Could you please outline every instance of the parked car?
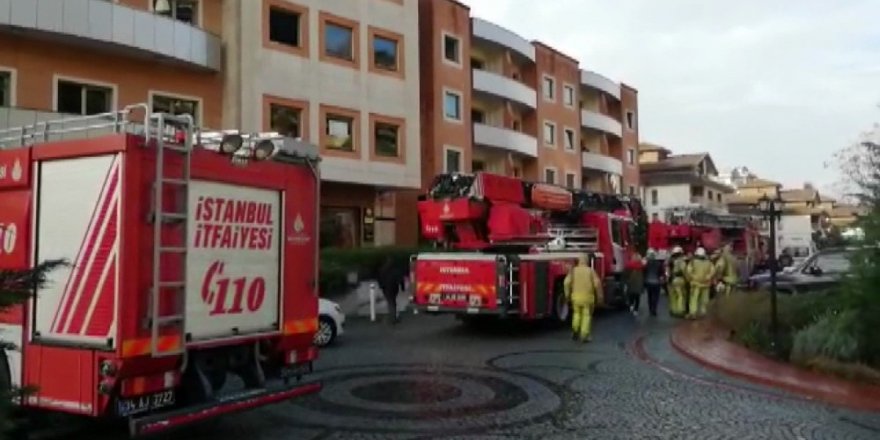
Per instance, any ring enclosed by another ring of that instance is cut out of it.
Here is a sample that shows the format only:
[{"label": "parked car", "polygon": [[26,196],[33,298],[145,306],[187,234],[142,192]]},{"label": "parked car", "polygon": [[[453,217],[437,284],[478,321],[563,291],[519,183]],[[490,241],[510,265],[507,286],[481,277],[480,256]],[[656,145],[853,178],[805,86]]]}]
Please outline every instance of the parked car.
[{"label": "parked car", "polygon": [[335,342],[337,338],[343,334],[343,327],[345,320],[345,315],[338,304],[332,301],[320,297],[319,302],[319,310],[318,327],[314,337],[314,345],[320,347],[325,347]]},{"label": "parked car", "polygon": [[[844,276],[849,273],[851,267],[850,258],[857,249],[851,248],[831,248],[814,253],[804,260],[777,273],[777,292],[793,294],[822,290],[838,285]],[[770,275],[768,271],[749,277],[749,288],[770,288]]]}]

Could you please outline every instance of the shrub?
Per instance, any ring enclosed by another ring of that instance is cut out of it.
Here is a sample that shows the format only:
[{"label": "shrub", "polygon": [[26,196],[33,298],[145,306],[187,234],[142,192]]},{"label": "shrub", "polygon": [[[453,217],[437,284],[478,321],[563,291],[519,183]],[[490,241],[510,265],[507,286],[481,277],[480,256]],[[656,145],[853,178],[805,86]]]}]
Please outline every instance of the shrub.
[{"label": "shrub", "polygon": [[320,265],[319,288],[322,295],[333,295],[345,291],[347,286],[349,273],[357,273],[359,279],[375,279],[381,266],[387,257],[392,257],[396,264],[408,265],[410,257],[419,252],[419,248],[397,247],[367,247],[363,248],[346,249],[332,248],[322,249],[320,253]]},{"label": "shrub", "polygon": [[796,333],[791,354],[791,361],[800,365],[805,365],[812,360],[818,358],[826,358],[838,361],[853,362],[859,360],[859,343],[856,333],[856,321],[859,315],[852,311],[827,313],[814,323]]},{"label": "shrub", "polygon": [[862,363],[846,363],[823,357],[819,357],[807,361],[803,366],[814,371],[830,374],[848,380],[863,382],[880,385],[880,371],[872,368]]}]

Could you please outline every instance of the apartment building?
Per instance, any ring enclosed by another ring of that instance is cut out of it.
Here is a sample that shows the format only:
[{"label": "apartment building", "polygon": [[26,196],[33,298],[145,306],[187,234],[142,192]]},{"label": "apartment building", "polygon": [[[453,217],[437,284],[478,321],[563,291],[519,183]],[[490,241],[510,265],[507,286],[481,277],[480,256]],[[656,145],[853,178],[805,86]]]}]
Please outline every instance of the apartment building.
[{"label": "apartment building", "polygon": [[[423,149],[422,178],[424,186],[438,173],[487,171],[572,187],[604,192],[639,192],[637,92],[594,73],[581,70],[579,61],[540,41],[531,41],[507,29],[471,15],[467,6],[454,0],[420,0]],[[627,114],[630,122],[624,130]]]},{"label": "apartment building", "polygon": [[341,247],[385,245],[401,242],[415,242],[418,228],[413,211],[397,209],[398,192],[421,188],[420,114],[418,3],[414,1],[383,0],[228,0],[224,2],[224,39],[226,43],[224,96],[227,102],[223,125],[250,130],[274,130],[319,145],[322,157],[322,245]]},{"label": "apartment building", "polygon": [[639,163],[643,188],[643,199],[646,212],[651,219],[658,218],[663,220],[668,209],[683,207],[698,207],[726,213],[726,198],[735,192],[733,188],[723,183],[718,177],[718,171],[710,155],[705,153],[673,155],[669,149],[655,144],[643,143],[640,147]]},{"label": "apartment building", "polygon": [[219,126],[222,117],[221,10],[221,1],[169,0],[74,0],[61,2],[53,0],[0,0],[0,128],[27,125],[68,115],[82,115],[106,112],[134,103],[150,103],[155,109],[178,113],[190,113],[201,124]]}]

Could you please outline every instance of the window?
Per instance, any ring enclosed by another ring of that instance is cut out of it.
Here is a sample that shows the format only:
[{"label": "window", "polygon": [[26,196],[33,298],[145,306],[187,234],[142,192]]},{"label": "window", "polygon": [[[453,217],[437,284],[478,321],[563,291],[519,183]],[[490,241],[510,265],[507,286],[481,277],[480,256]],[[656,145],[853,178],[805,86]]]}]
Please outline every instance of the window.
[{"label": "window", "polygon": [[272,103],[270,106],[270,129],[282,135],[297,138],[303,138],[302,129],[302,109],[284,105]]},{"label": "window", "polygon": [[353,39],[354,31],[352,27],[339,24],[327,21],[325,24],[324,31],[324,52],[327,56],[354,62],[354,41]]},{"label": "window", "polygon": [[634,130],[635,126],[635,116],[634,112],[630,111],[626,111],[626,124],[628,129],[630,130]]},{"label": "window", "polygon": [[476,69],[481,70],[485,68],[485,65],[483,61],[475,58],[471,58],[471,65],[473,69]]},{"label": "window", "polygon": [[453,36],[449,35],[444,35],[443,42],[444,60],[457,64],[461,64],[461,44],[459,39]]},{"label": "window", "polygon": [[812,265],[814,267],[821,269],[823,274],[837,274],[849,272],[851,264],[847,254],[843,252],[833,252],[835,253],[819,254]]},{"label": "window", "polygon": [[474,109],[471,112],[471,118],[473,123],[484,123],[485,121],[485,114],[483,111]]},{"label": "window", "polygon": [[629,186],[629,195],[631,196],[635,196],[636,194],[636,187],[634,186]]},{"label": "window", "polygon": [[384,122],[374,122],[374,141],[375,155],[383,157],[399,157],[400,153],[400,125]]},{"label": "window", "polygon": [[458,93],[450,91],[446,91],[444,95],[444,117],[449,120],[461,121],[461,95]]},{"label": "window", "polygon": [[635,151],[634,149],[631,149],[627,150],[627,162],[630,166],[635,164]]},{"label": "window", "polygon": [[545,144],[553,146],[555,143],[556,126],[552,123],[549,122],[545,122],[544,125],[543,135]]},{"label": "window", "polygon": [[555,81],[553,78],[545,76],[543,79],[543,94],[545,99],[550,100],[555,100]]},{"label": "window", "polygon": [[12,76],[10,72],[0,71],[0,106],[12,106]]},{"label": "window", "polygon": [[553,169],[549,168],[545,169],[545,182],[551,184],[555,184],[556,182],[556,171]]},{"label": "window", "polygon": [[156,14],[165,16],[194,25],[196,25],[197,17],[197,0],[153,0],[153,9]]},{"label": "window", "polygon": [[652,190],[651,191],[651,205],[653,206],[657,206],[659,202],[658,201],[658,190],[654,189]]},{"label": "window", "polygon": [[113,89],[106,87],[78,83],[70,81],[59,80],[57,84],[57,89],[56,112],[83,115],[89,115],[108,112],[111,110],[113,98]]},{"label": "window", "polygon": [[722,202],[722,195],[723,194],[719,193],[717,195],[717,202],[720,203]]},{"label": "window", "polygon": [[575,134],[574,130],[566,128],[564,131],[565,137],[564,141],[566,150],[574,150],[575,140]]},{"label": "window", "polygon": [[572,173],[566,173],[566,186],[569,188],[575,188],[575,185],[576,175]]},{"label": "window", "polygon": [[199,104],[197,101],[155,94],[153,94],[151,100],[152,111],[156,112],[171,113],[169,114],[180,115],[187,114],[193,117],[196,126],[199,122],[198,118]]},{"label": "window", "polygon": [[569,107],[573,107],[575,100],[575,92],[573,87],[566,85],[564,88],[564,104]]},{"label": "window", "polygon": [[373,35],[372,44],[373,65],[377,69],[394,72],[401,71],[400,60],[400,56],[399,39],[384,35]]},{"label": "window", "polygon": [[445,151],[444,164],[444,168],[446,173],[460,173],[462,166],[462,153],[460,150],[449,148],[447,147]]},{"label": "window", "polygon": [[712,202],[714,198],[714,194],[712,190],[708,190],[707,193],[708,198],[707,196],[709,202]]},{"label": "window", "polygon": [[269,12],[269,40],[276,43],[299,48],[303,46],[301,24],[303,17],[301,13],[275,7],[270,7]]},{"label": "window", "polygon": [[349,116],[342,115],[331,113],[327,113],[325,119],[325,132],[326,138],[325,145],[327,148],[345,151],[355,151],[354,138],[354,118]]},{"label": "window", "polygon": [[484,171],[486,168],[485,162],[481,161],[472,161],[472,172],[476,173],[477,172]]}]

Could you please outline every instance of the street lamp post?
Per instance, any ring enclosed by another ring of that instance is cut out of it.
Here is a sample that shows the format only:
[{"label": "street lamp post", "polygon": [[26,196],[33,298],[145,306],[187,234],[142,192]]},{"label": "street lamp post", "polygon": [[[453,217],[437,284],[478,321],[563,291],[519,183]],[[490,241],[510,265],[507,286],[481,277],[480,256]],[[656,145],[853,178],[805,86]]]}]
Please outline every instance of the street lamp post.
[{"label": "street lamp post", "polygon": [[765,194],[758,201],[759,205],[759,209],[764,219],[769,220],[770,234],[769,252],[770,256],[770,282],[771,304],[771,326],[772,340],[774,352],[777,352],[779,345],[778,322],[777,299],[777,280],[778,262],[776,254],[776,225],[781,216],[784,206],[784,201],[778,196],[772,199]]}]

